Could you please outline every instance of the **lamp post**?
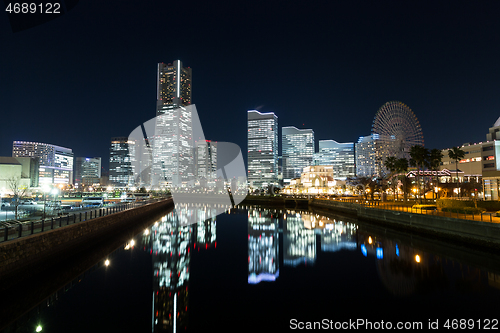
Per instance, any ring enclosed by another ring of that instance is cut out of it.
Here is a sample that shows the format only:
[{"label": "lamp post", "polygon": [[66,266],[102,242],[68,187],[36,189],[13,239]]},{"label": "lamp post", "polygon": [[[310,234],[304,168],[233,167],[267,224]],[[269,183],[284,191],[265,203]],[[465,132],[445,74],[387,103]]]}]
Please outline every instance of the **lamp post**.
[{"label": "lamp post", "polygon": [[45,216],[46,208],[46,195],[50,190],[49,186],[45,184],[44,186],[43,184],[42,190],[44,194],[44,205],[43,216],[43,220],[45,219],[46,215]]},{"label": "lamp post", "polygon": [[[5,191],[4,187],[0,192],[0,199],[1,197],[0,201],[3,201],[3,196]],[[5,217],[5,221],[7,221],[7,207],[5,207],[6,216]]]},{"label": "lamp post", "polygon": [[55,210],[57,206],[56,203],[56,198],[59,192],[58,188],[54,188],[51,190],[51,194],[53,194],[53,203],[52,208],[54,212],[54,208]]}]

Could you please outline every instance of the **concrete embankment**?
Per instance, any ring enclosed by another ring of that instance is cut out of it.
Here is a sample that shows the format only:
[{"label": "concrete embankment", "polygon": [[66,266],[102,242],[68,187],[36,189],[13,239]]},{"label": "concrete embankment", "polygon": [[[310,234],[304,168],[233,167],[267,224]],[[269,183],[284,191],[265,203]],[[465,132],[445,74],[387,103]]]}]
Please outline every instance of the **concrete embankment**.
[{"label": "concrete embankment", "polygon": [[262,196],[248,195],[238,206],[252,205],[267,206],[277,207],[296,208],[307,209],[308,205],[308,199],[304,198],[294,198],[280,197]]},{"label": "concrete embankment", "polygon": [[406,230],[419,233],[425,235],[467,243],[476,245],[480,247],[495,248],[500,248],[500,224],[460,219],[440,216],[419,214],[366,207],[352,203],[348,203],[330,200],[314,199],[309,202],[310,209],[315,207],[348,214],[356,216],[359,220],[363,220],[383,226]]},{"label": "concrete embankment", "polygon": [[2,276],[2,280],[8,275],[16,274],[21,271],[35,264],[39,264],[45,262],[50,262],[51,258],[58,257],[58,258],[66,256],[73,251],[77,251],[81,248],[88,248],[93,242],[98,242],[112,234],[131,227],[143,220],[167,211],[167,209],[173,207],[172,199],[169,199],[145,205],[137,208],[124,211],[91,220],[81,222],[61,228],[0,243],[0,276]]}]

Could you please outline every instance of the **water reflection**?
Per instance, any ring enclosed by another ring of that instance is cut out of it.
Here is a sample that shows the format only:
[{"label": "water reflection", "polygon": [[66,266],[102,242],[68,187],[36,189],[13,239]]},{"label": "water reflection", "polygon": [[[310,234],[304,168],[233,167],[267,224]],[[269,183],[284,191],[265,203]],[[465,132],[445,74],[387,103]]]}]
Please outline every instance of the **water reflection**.
[{"label": "water reflection", "polygon": [[[242,301],[231,305],[243,322],[250,293],[272,290],[274,296],[257,295],[256,299],[277,302],[275,295],[280,290],[290,291],[290,302],[284,302],[274,316],[285,323],[297,303],[313,301],[318,303],[317,311],[324,307],[330,309],[310,288],[311,279],[322,276],[332,284],[343,283],[348,295],[335,295],[342,299],[361,299],[366,296],[367,287],[378,296],[378,302],[395,313],[421,299],[421,295],[432,295],[424,300],[431,306],[433,297],[438,300],[440,295],[467,295],[484,302],[488,295],[500,295],[500,258],[498,254],[487,254],[471,249],[419,238],[414,235],[382,229],[341,216],[314,212],[257,208],[233,209],[222,219],[206,219],[212,208],[206,205],[178,205],[174,211],[159,220],[122,246],[119,251],[107,256],[96,266],[111,270],[115,269],[117,261],[113,257],[126,249],[128,254],[141,253],[152,260],[153,289],[145,288],[149,303],[137,305],[151,311],[152,332],[184,332],[203,326],[195,310],[190,314],[195,298],[190,296],[191,285],[200,280],[190,279],[191,265],[196,268],[197,256],[208,250],[202,259],[223,262],[235,248],[228,246],[217,247],[217,231],[221,245],[229,239],[247,237],[247,248],[242,247],[242,256],[236,256],[240,262],[232,262],[214,269],[213,275],[222,274],[227,278],[227,288]],[[37,316],[43,316],[43,309],[54,304],[61,295],[59,291],[39,306]],[[208,316],[217,317],[222,309],[204,304],[198,306]],[[245,278],[245,271],[232,268],[241,264],[247,264],[246,289],[236,282]],[[233,214],[248,221],[244,232],[236,227],[240,222]],[[364,275],[362,279],[369,287],[359,283],[360,266]],[[323,288],[321,293],[330,293],[329,288]],[[219,296],[220,289],[209,294]],[[246,250],[249,263],[244,263]],[[297,284],[298,275],[304,283]],[[446,306],[453,310],[454,304],[450,303]],[[356,281],[349,285],[349,280]],[[117,284],[123,281],[112,281]]]},{"label": "water reflection", "polygon": [[279,274],[279,245],[278,222],[278,215],[274,212],[267,210],[258,211],[252,209],[248,214],[248,284],[255,284],[264,281],[275,281]]},{"label": "water reflection", "polygon": [[204,219],[208,216],[214,216],[210,213],[216,209],[215,205],[212,207],[208,205],[177,205],[175,210],[154,224],[151,229],[143,233],[144,250],[148,249],[152,255],[153,267],[153,292],[152,325],[153,332],[174,332],[186,330],[188,325],[189,281],[190,271],[191,251],[201,247],[206,249],[212,245],[216,246],[216,222],[215,218]]}]

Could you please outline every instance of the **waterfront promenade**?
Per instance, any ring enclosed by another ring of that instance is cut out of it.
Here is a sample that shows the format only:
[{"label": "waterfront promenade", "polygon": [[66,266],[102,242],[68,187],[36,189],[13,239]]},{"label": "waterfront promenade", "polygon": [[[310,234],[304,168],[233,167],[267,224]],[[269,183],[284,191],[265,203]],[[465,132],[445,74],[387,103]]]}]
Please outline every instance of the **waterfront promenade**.
[{"label": "waterfront promenade", "polygon": [[458,213],[442,211],[438,209],[426,209],[425,207],[415,208],[415,203],[393,202],[388,202],[374,201],[359,199],[328,199],[318,198],[314,200],[331,200],[346,203],[356,204],[365,207],[402,212],[406,212],[416,214],[420,214],[437,216],[476,221],[496,223],[500,223],[500,217],[496,217],[496,212],[486,212],[478,214],[464,213]]}]

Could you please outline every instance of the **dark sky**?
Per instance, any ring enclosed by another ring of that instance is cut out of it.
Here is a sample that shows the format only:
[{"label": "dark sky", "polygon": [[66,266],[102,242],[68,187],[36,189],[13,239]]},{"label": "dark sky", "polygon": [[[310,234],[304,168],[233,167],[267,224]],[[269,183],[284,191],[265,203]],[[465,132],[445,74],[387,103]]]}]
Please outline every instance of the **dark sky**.
[{"label": "dark sky", "polygon": [[467,142],[483,141],[488,130],[500,115],[500,1],[244,1],[114,1],[90,0],[80,2],[64,15],[42,25],[13,33],[6,13],[0,13],[0,156],[11,156],[13,140],[39,141],[72,148],[76,156],[101,156],[106,162],[109,158],[109,141],[112,136],[127,136],[137,126],[155,116],[156,80],[156,63],[179,59],[193,70],[193,98],[207,139],[235,142],[246,151],[246,110],[257,108],[263,112],[275,111],[280,125],[314,129],[316,140],[333,139],[342,142],[356,142],[359,136],[369,135],[375,112],[386,102],[399,99],[414,111],[422,126],[426,148],[447,148]]}]

